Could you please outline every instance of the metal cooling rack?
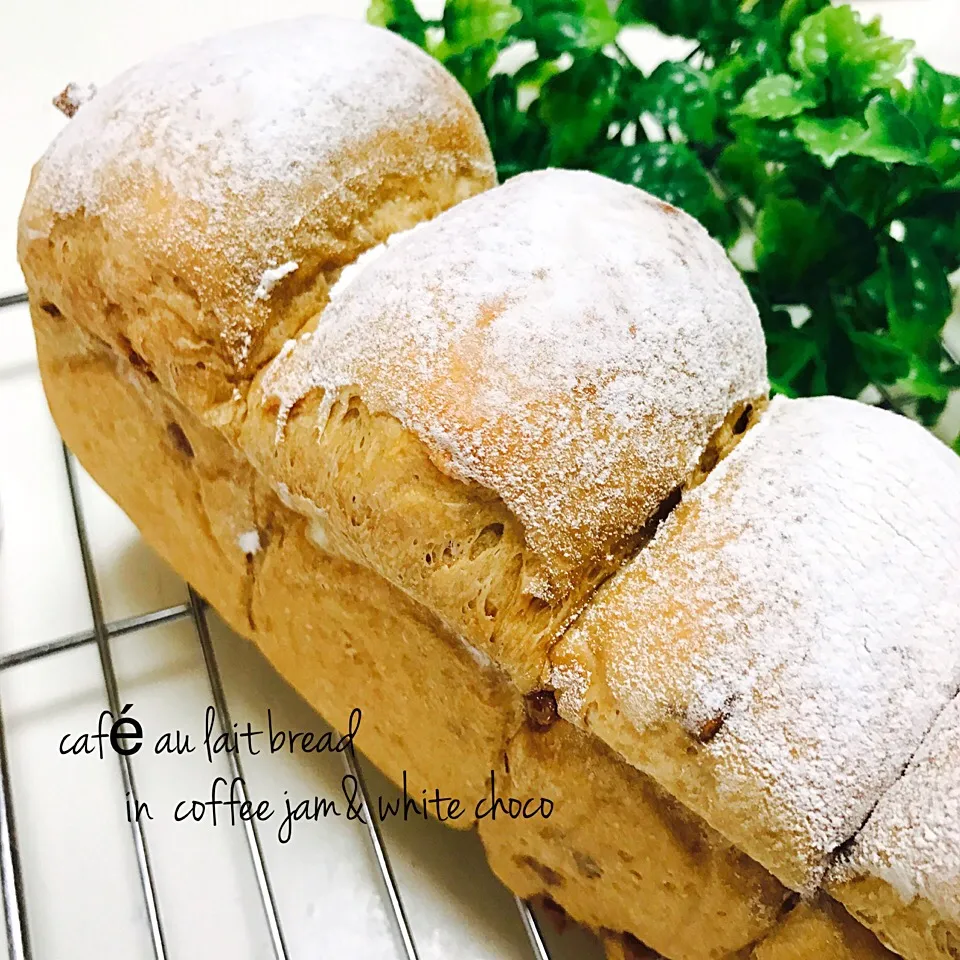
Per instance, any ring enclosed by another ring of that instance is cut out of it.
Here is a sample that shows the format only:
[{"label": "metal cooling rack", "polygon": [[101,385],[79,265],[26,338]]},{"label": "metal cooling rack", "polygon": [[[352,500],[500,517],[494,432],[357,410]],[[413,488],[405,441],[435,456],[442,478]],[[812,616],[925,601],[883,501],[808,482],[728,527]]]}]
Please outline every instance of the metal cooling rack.
[{"label": "metal cooling rack", "polygon": [[[74,457],[64,444],[63,457],[94,629],[76,633],[0,657],[0,672],[88,644],[96,644],[109,709],[115,718],[121,714],[121,702],[110,644],[110,640],[158,625],[188,619],[192,622],[199,643],[221,732],[233,729],[221,677],[207,623],[205,603],[190,587],[188,603],[109,622],[105,618],[79,491]],[[27,920],[22,870],[18,847],[2,710],[0,706],[0,883],[9,960],[33,960]],[[419,960],[418,951],[386,847],[377,822],[371,814],[368,791],[359,765],[351,749],[343,754],[346,768],[358,783],[367,825],[367,835],[376,861],[391,914],[406,960]],[[256,824],[246,819],[243,824],[249,856],[270,938],[273,960],[291,960]],[[141,823],[134,817],[130,825],[154,959],[165,960],[169,957],[148,843]],[[527,902],[514,897],[535,960],[551,960],[536,918]],[[130,756],[118,754],[123,788],[136,806],[139,796]],[[248,800],[240,759],[236,753],[227,753],[231,776],[239,779],[241,800]],[[0,309],[27,303],[26,293],[0,297]]]}]

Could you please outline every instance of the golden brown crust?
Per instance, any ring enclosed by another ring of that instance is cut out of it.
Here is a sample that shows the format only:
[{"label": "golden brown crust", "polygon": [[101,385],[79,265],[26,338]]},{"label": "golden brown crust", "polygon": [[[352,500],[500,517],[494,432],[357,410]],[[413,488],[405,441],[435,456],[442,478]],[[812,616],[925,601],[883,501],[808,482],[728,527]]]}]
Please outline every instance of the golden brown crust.
[{"label": "golden brown crust", "polygon": [[909,960],[954,960],[960,953],[960,926],[929,900],[918,896],[907,902],[890,883],[877,877],[866,875],[853,879],[829,884],[828,889],[849,911],[851,915],[873,931],[890,947]]},{"label": "golden brown crust", "polygon": [[[234,630],[247,635],[250,630],[247,557],[237,544],[237,534],[255,528],[255,506],[252,494],[253,470],[215,430],[205,426],[158,386],[148,368],[135,366],[63,316],[54,316],[31,303],[41,373],[50,410],[65,441],[104,488],[136,522],[153,548],[180,573],[188,571],[190,580],[203,595],[217,598],[218,610]],[[164,477],[164,483],[152,484],[154,478]]]}]

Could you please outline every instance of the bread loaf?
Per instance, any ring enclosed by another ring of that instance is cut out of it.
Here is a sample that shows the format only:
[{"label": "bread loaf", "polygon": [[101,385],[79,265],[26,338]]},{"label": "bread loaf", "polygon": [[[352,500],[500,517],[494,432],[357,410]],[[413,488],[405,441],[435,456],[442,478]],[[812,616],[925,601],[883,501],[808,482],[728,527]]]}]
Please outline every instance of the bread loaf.
[{"label": "bread loaf", "polygon": [[[946,494],[959,469],[919,428],[842,401],[776,402],[767,413],[764,347],[758,315],[734,267],[692,218],[642,192],[587,173],[548,171],[494,186],[490,149],[467,96],[437,64],[401,40],[370,28],[312,17],[207,40],[130,71],[81,108],[36,167],[20,221],[20,249],[49,406],[68,445],[162,555],[336,727],[359,705],[365,713],[357,745],[395,781],[473,801],[488,793],[492,771],[504,792],[553,798],[552,819],[515,822],[464,817],[451,825],[478,829],[496,873],[522,896],[544,895],[607,938],[612,952],[648,946],[673,959],[813,956],[812,949],[871,960],[884,956],[878,941],[825,895],[800,908],[791,889],[814,894],[827,867],[892,784],[960,682],[956,633],[957,510]],[[831,891],[896,946],[831,876]]]}]

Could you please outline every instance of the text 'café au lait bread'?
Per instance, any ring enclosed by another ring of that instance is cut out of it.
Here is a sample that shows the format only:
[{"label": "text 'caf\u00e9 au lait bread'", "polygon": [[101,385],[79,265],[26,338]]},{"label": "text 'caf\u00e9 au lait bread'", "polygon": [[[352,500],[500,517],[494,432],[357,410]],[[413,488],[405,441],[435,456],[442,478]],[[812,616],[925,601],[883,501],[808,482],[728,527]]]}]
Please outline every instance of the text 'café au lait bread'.
[{"label": "text 'caf\u00e9 au lait bread'", "polygon": [[[37,166],[21,219],[20,244],[45,388],[58,428],[85,466],[136,522],[148,540],[336,726],[362,705],[361,747],[393,780],[474,800],[486,793],[491,769],[506,790],[557,796],[552,820],[479,825],[495,871],[524,896],[544,892],[582,922],[617,933],[614,950],[645,942],[671,958],[881,957],[876,940],[824,895],[794,910],[789,887],[813,890],[834,848],[848,839],[913,750],[957,679],[937,608],[896,607],[892,579],[939,597],[945,560],[931,565],[927,538],[911,553],[901,521],[940,508],[945,467],[924,440],[881,421],[904,499],[866,481],[856,450],[880,463],[876,429],[842,407],[781,404],[749,430],[765,403],[764,347],[758,317],[735,270],[695,221],[650,196],[592,175],[555,171],[522,177],[468,200],[494,183],[489,148],[468,97],[437,64],[395,36],[363,26],[310,18],[200,42],[129,72],[82,107]],[[675,585],[651,620],[658,643],[677,645],[674,694],[648,738],[646,705],[633,688],[638,625],[616,605],[643,579]],[[748,517],[729,539],[743,545],[742,569],[711,562],[688,577],[673,537],[710,538],[700,517]],[[852,705],[838,717],[821,641],[834,628]],[[768,608],[782,613],[793,601],[800,613],[801,678],[782,632],[764,633]],[[818,524],[826,531],[803,580],[780,547]],[[900,663],[887,633],[867,631],[862,662],[853,651],[860,624],[890,613],[901,631]],[[721,603],[703,652],[685,648],[695,613]],[[648,541],[682,492],[684,502],[653,543],[596,599],[593,590]],[[881,607],[854,574],[874,567],[885,564]],[[814,599],[820,560],[834,577],[819,626]],[[754,724],[773,736],[757,761],[749,749]],[[886,754],[858,724],[891,727]],[[550,655],[554,642],[584,605],[589,612]],[[565,721],[555,715],[548,677],[559,688]],[[617,810],[617,828],[603,829],[602,805]],[[862,782],[851,783],[851,755],[864,762]],[[794,701],[809,680],[809,715]],[[748,428],[746,441],[709,473]],[[382,249],[387,236],[424,223]]]}]

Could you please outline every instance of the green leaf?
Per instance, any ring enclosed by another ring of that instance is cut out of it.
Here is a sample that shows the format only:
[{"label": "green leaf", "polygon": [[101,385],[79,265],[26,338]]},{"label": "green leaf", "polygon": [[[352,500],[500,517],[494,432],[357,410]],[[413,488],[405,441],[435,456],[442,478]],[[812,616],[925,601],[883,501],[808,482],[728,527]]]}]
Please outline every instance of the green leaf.
[{"label": "green leaf", "polygon": [[527,110],[520,109],[514,77],[497,73],[475,99],[475,103],[484,125],[497,163],[498,174],[501,180],[505,180],[519,173],[544,167],[547,159],[549,132],[539,116],[538,106],[536,102]]},{"label": "green leaf", "polygon": [[490,77],[490,73],[498,57],[498,45],[490,40],[481,45],[471,48],[460,54],[448,56],[444,60],[444,64],[470,95],[474,96],[488,85]]},{"label": "green leaf", "polygon": [[921,135],[910,119],[892,102],[882,97],[876,97],[868,106],[865,113],[867,132],[855,142],[849,152],[887,163],[901,162],[911,165],[924,163],[925,151]]},{"label": "green leaf", "polygon": [[788,338],[768,338],[768,361],[771,383],[776,385],[777,392],[793,397],[804,395],[812,392],[810,386],[815,380],[823,378],[822,369],[823,362],[818,344],[808,334],[801,329]]},{"label": "green leaf", "polygon": [[912,115],[917,122],[921,122],[932,128],[939,128],[945,90],[941,74],[922,58],[916,58],[917,72],[911,96]]},{"label": "green leaf", "polygon": [[944,274],[951,274],[960,267],[960,192],[930,197],[931,209],[922,216],[919,210],[914,211],[914,215],[907,217],[902,221],[905,227],[906,244],[911,245],[917,242],[935,256]]},{"label": "green leaf", "polygon": [[549,164],[560,166],[567,165],[604,132],[617,97],[617,89],[622,70],[618,62],[602,54],[576,59],[569,69],[555,76],[543,85],[540,97],[540,115],[550,131],[550,145]]},{"label": "green leaf", "polygon": [[514,6],[511,0],[446,0],[442,20],[444,30],[445,52],[448,56],[463,54],[468,48],[481,45],[491,41],[495,43],[503,39],[511,27],[521,19],[521,11]]},{"label": "green leaf", "polygon": [[929,348],[931,343],[939,344],[939,337],[945,323],[952,311],[952,296],[947,278],[934,254],[922,245],[891,244],[883,252],[881,257],[891,332],[899,342],[917,353]]},{"label": "green leaf", "polygon": [[724,58],[713,67],[708,76],[710,85],[720,105],[728,106],[731,110],[740,103],[749,87],[762,77],[764,72],[762,64],[755,57],[746,55],[738,49],[738,52]]},{"label": "green leaf", "polygon": [[548,59],[555,59],[564,53],[574,53],[582,51],[598,51],[616,39],[621,27],[609,9],[605,0],[517,0],[516,6],[522,11],[523,19],[516,27],[515,34],[518,39],[529,39],[536,43],[539,56]]},{"label": "green leaf", "polygon": [[681,208],[702,221],[715,236],[729,235],[733,227],[730,217],[716,193],[712,182],[697,155],[687,145],[666,143],[644,143],[617,151],[598,166],[597,171],[624,182],[640,187],[665,201]]},{"label": "green leaf", "polygon": [[912,116],[919,122],[923,122],[937,130],[946,131],[960,129],[960,77],[940,73],[922,58],[916,58],[917,74],[911,94]]},{"label": "green leaf", "polygon": [[866,134],[866,127],[852,119],[822,119],[803,117],[797,123],[795,130],[796,136],[805,143],[809,151],[821,159],[827,168],[832,168],[839,158],[851,153]]},{"label": "green leaf", "polygon": [[880,33],[878,20],[864,26],[858,12],[845,5],[825,9],[806,18],[793,35],[789,60],[792,67],[803,76],[819,80],[830,80],[833,85],[839,84],[853,97],[860,98],[875,90],[891,88],[896,78],[905,67],[907,55],[914,45],[909,41],[897,41]]},{"label": "green leaf", "polygon": [[945,87],[944,100],[940,118],[941,128],[952,130],[960,129],[960,77],[951,75],[941,74]]},{"label": "green leaf", "polygon": [[951,394],[957,387],[955,380],[956,369],[942,369],[938,363],[929,363],[915,357],[911,367],[898,384],[913,396],[929,400],[942,407],[950,398]]},{"label": "green leaf", "polygon": [[920,133],[907,116],[891,100],[877,96],[868,106],[865,112],[866,127],[852,118],[824,119],[804,117],[797,122],[796,134],[807,146],[810,151],[821,159],[828,169],[833,167],[840,158],[849,154],[866,157],[886,163],[901,163],[916,165],[924,163],[924,147]]},{"label": "green leaf", "polygon": [[800,81],[786,74],[779,74],[765,77],[752,86],[745,94],[742,102],[734,112],[754,118],[777,120],[797,115],[809,108],[816,106],[816,101],[804,88]]},{"label": "green leaf", "polygon": [[933,139],[928,154],[928,162],[942,180],[947,181],[960,174],[960,134],[945,134]]},{"label": "green leaf", "polygon": [[734,116],[729,122],[729,126],[736,136],[736,140],[749,144],[756,149],[763,161],[783,162],[793,164],[805,155],[804,143],[796,137],[794,129],[790,121],[782,122],[758,120],[741,116]]},{"label": "green leaf", "polygon": [[701,71],[681,61],[667,61],[658,66],[638,91],[641,108],[650,111],[666,128],[672,125],[679,127],[688,138],[709,145],[715,141],[714,125],[717,115],[717,104],[706,75]]},{"label": "green leaf", "polygon": [[534,59],[521,66],[513,75],[518,89],[528,89],[538,95],[544,84],[552,78],[562,72],[562,68],[558,60],[548,60]]},{"label": "green leaf", "polygon": [[635,22],[646,22],[655,26],[663,33],[674,36],[697,37],[698,33],[714,19],[711,0],[628,0],[623,6],[622,14],[618,9],[618,16],[624,23]]},{"label": "green leaf", "polygon": [[907,376],[911,368],[909,352],[887,333],[850,330],[848,335],[855,349],[858,361],[873,382],[880,384],[892,384]]},{"label": "green leaf", "polygon": [[818,211],[795,199],[786,199],[771,197],[767,201],[757,217],[755,254],[758,268],[778,282],[794,287],[806,271],[823,257],[824,249],[821,217]]},{"label": "green leaf", "polygon": [[726,185],[733,188],[751,198],[756,197],[768,180],[766,166],[760,157],[755,145],[744,139],[738,139],[731,143],[720,152],[715,165],[717,173]]},{"label": "green leaf", "polygon": [[423,48],[426,44],[426,23],[420,16],[411,0],[371,0],[367,13],[367,21],[376,26],[385,27],[402,35]]},{"label": "green leaf", "polygon": [[809,15],[817,12],[829,4],[829,0],[786,0],[782,3],[778,16],[782,30],[787,34],[791,34],[799,25],[802,20]]}]

